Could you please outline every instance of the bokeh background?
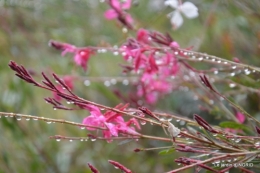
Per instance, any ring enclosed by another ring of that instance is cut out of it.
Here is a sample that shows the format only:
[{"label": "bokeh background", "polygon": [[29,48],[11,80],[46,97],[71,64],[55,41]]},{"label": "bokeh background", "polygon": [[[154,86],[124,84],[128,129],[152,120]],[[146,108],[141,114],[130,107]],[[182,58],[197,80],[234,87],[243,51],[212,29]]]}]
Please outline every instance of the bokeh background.
[{"label": "bokeh background", "polygon": [[[101,77],[122,76],[122,70],[118,64],[123,63],[122,57],[107,53],[97,55],[91,58],[87,72],[74,65],[72,55],[61,56],[59,52],[48,46],[48,41],[51,39],[74,44],[78,46],[95,45],[119,45],[128,37],[135,37],[135,32],[122,33],[122,26],[115,21],[105,21],[103,14],[109,7],[97,0],[0,0],[0,97],[0,112],[13,112],[53,118],[60,118],[80,122],[88,113],[84,111],[73,111],[53,110],[51,105],[46,104],[43,98],[47,96],[52,96],[52,93],[34,87],[22,81],[15,76],[13,71],[9,69],[8,62],[12,60],[22,64],[34,73],[36,79],[40,80],[40,72],[50,73],[54,72],[60,75],[69,74],[80,77],[75,80],[75,92],[84,98],[110,106],[114,106],[122,101],[112,92],[116,89],[128,91],[130,85],[123,85],[120,81],[115,85],[108,87],[104,85],[104,81],[94,80],[89,87],[83,83],[89,77]],[[44,122],[29,120],[16,121],[16,119],[1,117],[0,122],[0,173],[27,173],[31,172],[46,173],[90,172],[86,162],[92,163],[102,172],[119,172],[106,161],[110,159],[120,162],[136,172],[163,172],[177,167],[173,160],[183,154],[177,153],[170,155],[159,155],[157,151],[134,153],[133,149],[141,147],[148,147],[165,146],[166,144],[154,141],[133,141],[123,144],[117,141],[110,143],[103,141],[90,142],[66,141],[56,142],[48,137],[57,134],[67,136],[86,136],[87,132],[73,126],[58,124],[48,124]],[[204,52],[231,60],[235,57],[248,64],[259,66],[260,44],[260,0],[245,1],[229,0],[190,0],[199,8],[199,17],[191,20],[184,18],[184,24],[177,30],[173,30],[167,16],[173,9],[164,7],[163,0],[134,0],[134,4],[130,12],[136,20],[138,27],[159,31],[163,33],[167,32],[183,47],[194,46],[194,50]],[[176,90],[152,108],[168,112],[174,112],[184,116],[192,117],[193,112],[200,113],[199,101],[194,101],[191,96],[181,90]],[[259,115],[259,95],[249,93],[239,97],[233,97],[247,110],[254,115]],[[144,133],[165,136],[163,130],[146,124],[143,128]],[[204,68],[204,65],[196,64],[197,68]],[[213,124],[214,117],[208,118]]]}]

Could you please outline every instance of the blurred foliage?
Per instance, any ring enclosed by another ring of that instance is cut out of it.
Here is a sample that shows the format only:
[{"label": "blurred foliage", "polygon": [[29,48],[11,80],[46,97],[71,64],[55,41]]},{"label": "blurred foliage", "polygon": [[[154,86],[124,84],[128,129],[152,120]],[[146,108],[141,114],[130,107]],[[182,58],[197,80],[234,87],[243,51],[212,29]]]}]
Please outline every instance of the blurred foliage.
[{"label": "blurred foliage", "polygon": [[[47,91],[41,90],[25,83],[16,77],[7,65],[11,59],[29,68],[39,80],[41,70],[48,73],[54,72],[60,75],[71,74],[77,76],[90,77],[109,76],[121,76],[122,69],[117,65],[123,62],[121,57],[110,54],[99,54],[91,58],[87,73],[74,65],[71,54],[62,58],[59,52],[47,46],[50,39],[71,43],[78,46],[93,45],[116,45],[122,43],[128,36],[135,36],[133,32],[123,34],[121,25],[114,21],[108,21],[104,19],[103,12],[108,9],[107,5],[96,0],[0,0],[0,77],[1,89],[0,110],[6,112],[15,112],[40,116],[67,119],[72,121],[79,122],[88,114],[84,111],[71,112],[67,111],[54,111],[50,105],[45,104],[43,98],[52,94]],[[133,141],[119,146],[115,140],[112,144],[104,141],[90,142],[57,142],[47,137],[56,134],[68,136],[85,136],[88,132],[72,127],[59,124],[55,125],[31,120],[29,121],[2,117],[0,121],[0,173],[23,173],[34,172],[43,173],[90,172],[86,162],[90,162],[102,172],[119,172],[107,162],[108,158],[117,161],[137,172],[161,172],[175,168],[177,164],[172,161],[182,154],[179,153],[159,155],[157,151],[134,153],[133,149],[144,146],[149,147],[161,146],[165,144],[152,141]],[[260,52],[260,0],[245,1],[229,0],[192,0],[199,9],[199,17],[192,20],[184,19],[184,24],[179,30],[173,31],[166,15],[173,10],[163,6],[163,0],[135,0],[133,7],[130,11],[137,20],[137,26],[169,33],[183,47],[194,46],[195,50],[232,60],[233,57],[237,57],[243,62],[253,65],[260,66],[259,56]],[[203,112],[199,107],[202,103],[192,100],[191,93],[176,89],[170,96],[165,96],[155,108],[168,112],[173,111],[186,116],[190,116],[194,113],[207,114],[211,112]],[[93,83],[88,87],[84,86],[83,80],[75,80],[76,93],[87,99],[113,107],[121,101],[112,92],[117,87],[124,91],[128,88],[119,83],[115,86],[108,88],[102,83]],[[259,116],[259,95],[250,93],[246,95],[237,95],[233,98],[252,114]],[[165,135],[161,129],[153,126],[147,126],[144,131],[148,133],[152,132],[156,135]],[[258,89],[258,85],[249,80],[245,80],[245,85],[249,85]],[[204,68],[203,64],[194,64],[199,68]],[[207,116],[208,120],[214,121],[214,117]]]}]

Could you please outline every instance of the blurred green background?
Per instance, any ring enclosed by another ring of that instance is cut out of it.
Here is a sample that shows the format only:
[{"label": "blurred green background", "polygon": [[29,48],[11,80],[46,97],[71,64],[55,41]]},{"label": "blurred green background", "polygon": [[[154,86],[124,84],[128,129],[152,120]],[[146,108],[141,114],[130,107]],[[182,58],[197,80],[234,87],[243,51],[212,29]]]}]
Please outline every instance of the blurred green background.
[{"label": "blurred green background", "polygon": [[[108,88],[101,82],[92,82],[90,86],[84,86],[84,77],[96,77],[122,76],[121,69],[118,64],[123,62],[122,57],[113,55],[109,53],[98,54],[90,59],[89,70],[85,72],[74,65],[72,55],[61,56],[60,52],[48,47],[48,41],[51,39],[81,46],[92,45],[119,45],[128,37],[135,36],[134,32],[123,33],[121,25],[114,21],[108,21],[104,19],[103,12],[109,8],[105,3],[101,3],[97,0],[0,0],[0,81],[1,85],[0,112],[13,112],[53,118],[60,118],[80,122],[88,113],[84,111],[71,112],[62,110],[54,111],[50,105],[46,104],[43,98],[53,94],[32,86],[15,77],[14,72],[8,68],[8,61],[13,60],[34,72],[36,79],[40,80],[40,71],[48,73],[54,72],[60,75],[70,74],[83,77],[75,80],[75,92],[84,98],[113,107],[121,101],[112,93],[115,88],[126,90],[130,88],[119,82],[114,86]],[[53,140],[49,140],[49,136],[57,134],[67,136],[86,136],[87,132],[73,126],[58,124],[48,124],[44,122],[29,120],[16,121],[16,119],[1,117],[0,122],[0,173],[25,173],[32,172],[45,173],[90,172],[86,162],[92,163],[102,172],[120,172],[108,163],[109,159],[117,161],[136,172],[163,172],[177,167],[173,160],[183,154],[179,153],[164,156],[158,155],[157,151],[134,153],[133,148],[164,146],[167,144],[154,141],[134,141],[120,145],[118,141],[111,143],[104,141],[89,142],[65,141],[57,142]],[[184,24],[176,31],[171,29],[170,20],[165,16],[174,9],[164,7],[163,0],[135,0],[133,7],[130,12],[137,21],[137,26],[159,31],[163,33],[168,32],[183,47],[188,47],[193,45],[195,50],[232,60],[233,57],[237,57],[243,62],[253,65],[259,66],[260,44],[260,0],[245,1],[229,0],[190,0],[199,8],[199,17],[191,20],[184,18]],[[168,96],[153,108],[170,112],[174,112],[191,117],[194,112],[199,112],[198,103],[182,91],[177,91],[172,95]],[[258,95],[248,95],[243,101],[245,107],[255,114],[259,113]],[[165,135],[162,129],[147,125],[144,129],[144,134]],[[246,104],[248,100],[250,104]]]}]

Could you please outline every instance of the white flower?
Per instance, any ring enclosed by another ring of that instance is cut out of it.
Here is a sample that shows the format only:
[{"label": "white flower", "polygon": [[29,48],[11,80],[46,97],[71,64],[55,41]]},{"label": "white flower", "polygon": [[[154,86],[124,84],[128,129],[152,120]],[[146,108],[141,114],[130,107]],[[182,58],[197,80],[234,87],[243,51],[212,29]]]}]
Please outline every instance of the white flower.
[{"label": "white flower", "polygon": [[175,137],[179,135],[180,131],[180,129],[179,129],[172,124],[173,123],[168,122],[168,129],[167,129],[170,134],[171,137]]},{"label": "white flower", "polygon": [[193,3],[189,2],[184,2],[183,4],[179,4],[179,1],[177,0],[167,0],[163,3],[167,6],[169,6],[175,9],[177,9],[167,15],[171,18],[171,22],[175,29],[179,28],[182,24],[183,23],[183,19],[181,15],[182,12],[186,17],[190,19],[195,18],[199,15],[198,13],[198,9]]}]

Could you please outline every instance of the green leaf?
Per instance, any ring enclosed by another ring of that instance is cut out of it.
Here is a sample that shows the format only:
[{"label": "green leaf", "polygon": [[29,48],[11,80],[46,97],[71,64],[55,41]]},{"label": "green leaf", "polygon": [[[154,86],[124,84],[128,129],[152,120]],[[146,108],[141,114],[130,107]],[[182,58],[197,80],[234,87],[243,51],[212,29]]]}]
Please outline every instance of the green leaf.
[{"label": "green leaf", "polygon": [[173,148],[169,149],[163,150],[159,152],[159,155],[167,155],[173,153],[175,150],[175,148]]},{"label": "green leaf", "polygon": [[244,130],[249,131],[249,128],[246,126],[245,125],[234,122],[228,121],[224,121],[226,122],[222,122],[218,125],[220,125],[220,127],[227,128],[236,129],[240,129]]}]

